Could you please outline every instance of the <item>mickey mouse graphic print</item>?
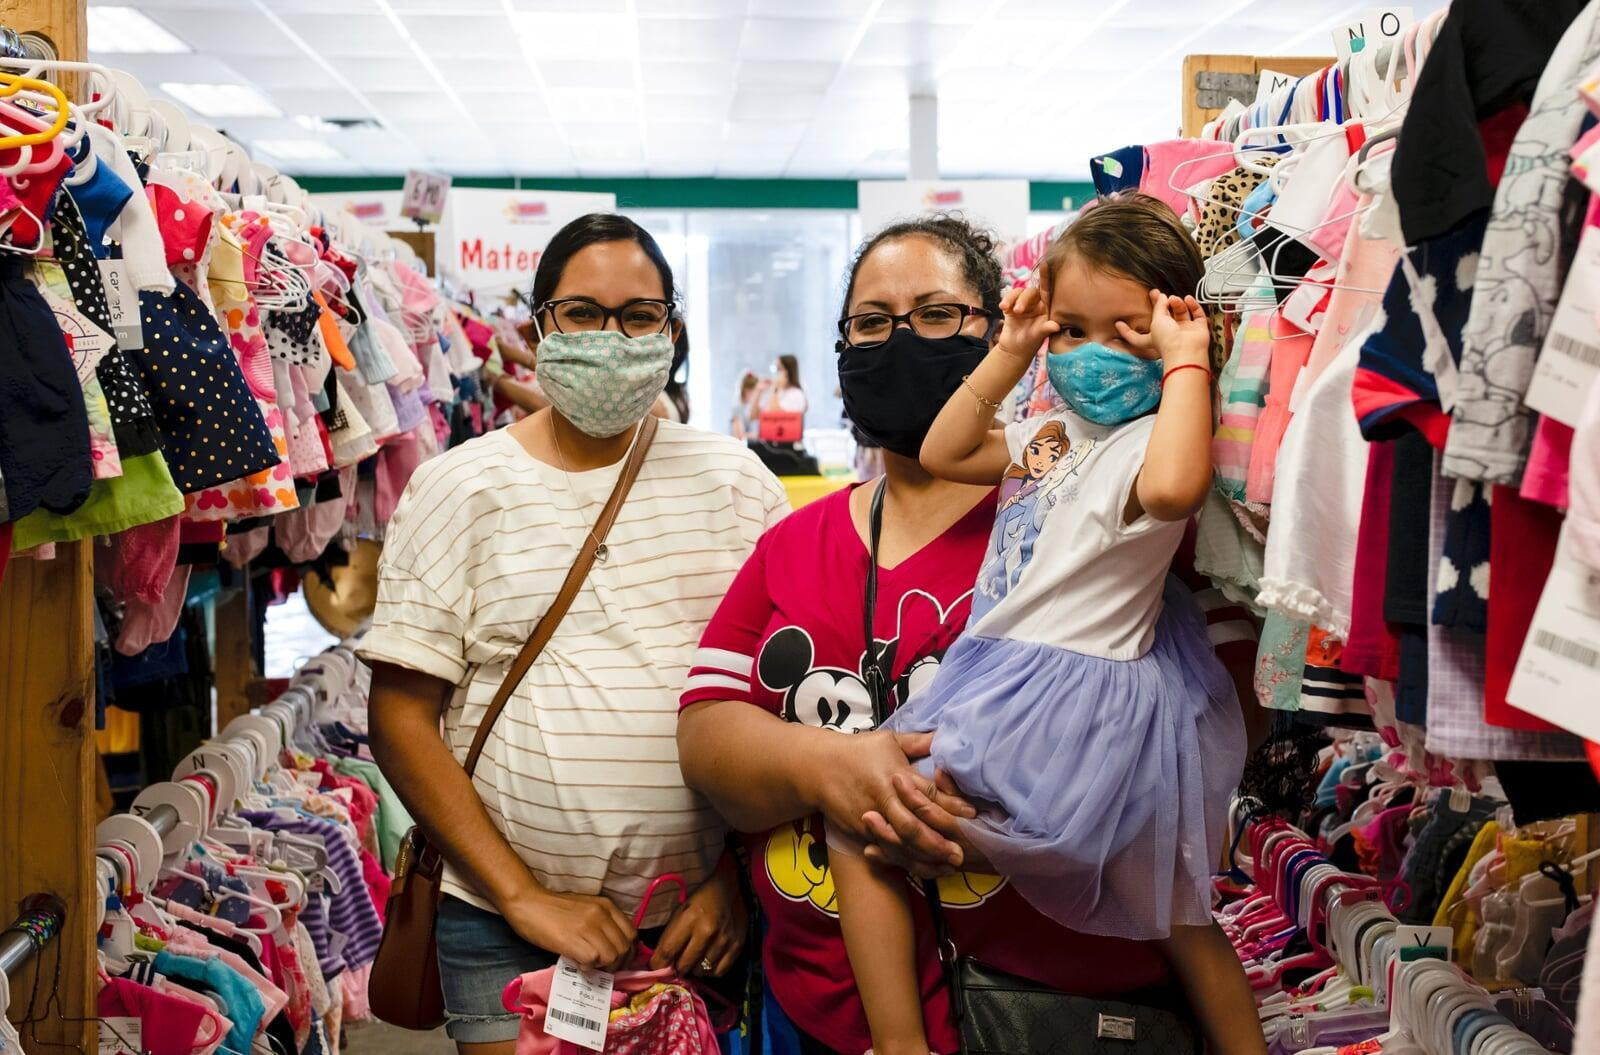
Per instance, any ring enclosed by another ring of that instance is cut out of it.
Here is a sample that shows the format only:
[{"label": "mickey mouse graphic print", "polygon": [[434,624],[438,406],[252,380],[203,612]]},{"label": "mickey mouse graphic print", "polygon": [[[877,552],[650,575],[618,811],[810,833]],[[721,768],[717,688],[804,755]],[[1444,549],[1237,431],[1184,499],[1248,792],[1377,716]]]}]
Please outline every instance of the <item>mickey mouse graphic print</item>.
[{"label": "mickey mouse graphic print", "polygon": [[[692,667],[682,705],[731,700],[757,705],[790,721],[851,735],[872,729],[872,707],[863,674],[866,651],[861,614],[870,557],[850,514],[850,491],[841,491],[795,512],[764,535],[709,624]],[[822,819],[814,816],[746,837],[754,885],[768,923],[764,963],[771,987],[790,1018],[835,1050],[865,1050],[866,1028],[839,925]],[[880,568],[874,637],[892,681],[890,707],[895,708],[930,684],[942,657],[970,619],[974,583],[995,515],[995,498],[983,499],[948,531],[894,568]],[[996,876],[961,874],[943,880],[940,891],[947,906],[972,910],[1004,895],[1006,884]],[[939,966],[930,942],[918,957],[924,1000],[932,1021],[944,1021]]]}]

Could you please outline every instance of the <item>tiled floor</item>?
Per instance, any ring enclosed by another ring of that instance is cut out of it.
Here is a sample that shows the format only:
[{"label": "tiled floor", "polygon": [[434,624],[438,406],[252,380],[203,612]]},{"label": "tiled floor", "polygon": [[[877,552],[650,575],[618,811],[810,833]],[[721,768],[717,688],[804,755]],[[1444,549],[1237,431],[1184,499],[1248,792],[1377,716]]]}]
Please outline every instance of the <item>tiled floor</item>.
[{"label": "tiled floor", "polygon": [[395,1028],[375,1022],[355,1025],[346,1031],[347,1044],[342,1055],[453,1055],[455,1047],[446,1037],[443,1030],[425,1034]]}]

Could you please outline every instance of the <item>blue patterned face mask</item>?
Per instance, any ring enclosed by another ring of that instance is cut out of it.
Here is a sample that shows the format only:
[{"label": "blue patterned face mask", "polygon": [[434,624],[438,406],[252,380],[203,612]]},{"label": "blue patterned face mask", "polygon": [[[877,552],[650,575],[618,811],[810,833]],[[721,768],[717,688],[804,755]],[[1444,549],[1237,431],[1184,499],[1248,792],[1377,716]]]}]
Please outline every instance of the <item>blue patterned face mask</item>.
[{"label": "blue patterned face mask", "polygon": [[673,339],[665,333],[633,338],[613,329],[575,333],[552,332],[543,337],[536,349],[537,379],[555,409],[583,433],[596,438],[607,438],[619,435],[642,420],[666,386],[674,353]]},{"label": "blue patterned face mask", "polygon": [[1157,406],[1160,400],[1163,365],[1160,360],[1144,360],[1129,353],[1117,351],[1091,341],[1067,353],[1050,353],[1045,360],[1052,386],[1079,417],[1100,425],[1117,425],[1142,416]]}]

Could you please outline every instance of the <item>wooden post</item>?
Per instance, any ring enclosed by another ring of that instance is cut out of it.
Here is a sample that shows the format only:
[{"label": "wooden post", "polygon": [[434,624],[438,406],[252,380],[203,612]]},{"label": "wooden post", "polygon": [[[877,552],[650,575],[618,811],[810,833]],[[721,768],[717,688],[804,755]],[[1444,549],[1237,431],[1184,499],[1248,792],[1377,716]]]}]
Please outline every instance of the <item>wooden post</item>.
[{"label": "wooden post", "polygon": [[214,681],[216,696],[216,711],[211,735],[217,735],[235,718],[248,713],[252,705],[250,688],[260,677],[260,672],[256,670],[251,645],[250,588],[247,584],[217,602],[214,611]]},{"label": "wooden post", "polygon": [[[41,891],[56,895],[68,906],[65,924],[57,939],[34,960],[29,976],[11,980],[11,1018],[24,1017],[37,971],[41,998],[49,998],[59,976],[59,995],[51,1008],[41,999],[32,1012],[41,1021],[22,1030],[23,1044],[30,1052],[51,1046],[93,1050],[97,1031],[90,1021],[96,992],[93,839],[97,777],[93,738],[92,552],[87,542],[60,546],[55,561],[10,560],[0,589],[0,918],[9,923],[21,898]],[[87,57],[87,0],[0,0],[0,25],[49,39],[61,59],[79,61]]]},{"label": "wooden post", "polygon": [[[68,907],[63,931],[33,962],[42,998],[33,1010],[40,1047],[34,1048],[30,1027],[21,1032],[29,1051],[63,1045],[94,1050],[93,1026],[61,1019],[81,1019],[91,1014],[95,989],[94,839],[97,768],[93,742],[93,701],[92,574],[89,542],[60,546],[53,562],[12,558],[0,589],[0,849],[0,928],[11,922],[23,897],[39,892],[56,894]],[[11,980],[11,1018],[26,1016],[32,975]],[[58,956],[61,967],[59,1000],[47,1011]]]}]

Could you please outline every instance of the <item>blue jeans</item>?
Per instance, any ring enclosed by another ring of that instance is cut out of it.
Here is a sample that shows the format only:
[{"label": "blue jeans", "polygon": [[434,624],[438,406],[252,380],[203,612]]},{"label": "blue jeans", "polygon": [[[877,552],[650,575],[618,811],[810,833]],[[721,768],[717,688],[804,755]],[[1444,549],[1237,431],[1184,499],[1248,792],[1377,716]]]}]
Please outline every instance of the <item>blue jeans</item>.
[{"label": "blue jeans", "polygon": [[554,966],[557,955],[523,941],[499,914],[485,911],[457,898],[445,895],[439,906],[436,921],[437,956],[447,1016],[447,1034],[458,1043],[475,1044],[514,1041],[519,1032],[520,1015],[506,1011],[500,998],[506,986],[520,975]]}]

